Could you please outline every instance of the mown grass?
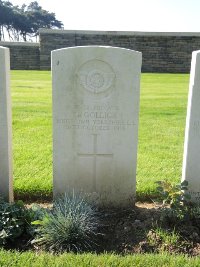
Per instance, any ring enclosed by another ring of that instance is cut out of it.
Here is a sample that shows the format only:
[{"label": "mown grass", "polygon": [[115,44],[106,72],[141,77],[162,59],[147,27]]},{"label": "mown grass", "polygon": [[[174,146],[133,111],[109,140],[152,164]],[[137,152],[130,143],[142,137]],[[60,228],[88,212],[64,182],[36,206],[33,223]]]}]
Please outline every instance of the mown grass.
[{"label": "mown grass", "polygon": [[20,196],[30,197],[34,195],[37,197],[41,195],[45,196],[51,194],[52,188],[52,109],[51,104],[52,100],[51,93],[51,79],[50,72],[28,71],[12,71],[12,84],[11,82],[12,92],[13,118],[13,140],[14,162],[14,183],[15,193]]},{"label": "mown grass", "polygon": [[152,267],[156,266],[163,267],[195,267],[200,266],[200,258],[195,257],[191,258],[181,255],[178,256],[166,254],[158,254],[134,255],[122,256],[111,254],[104,254],[100,255],[92,254],[79,254],[65,253],[61,255],[53,255],[46,253],[41,253],[41,254],[30,252],[24,252],[22,253],[14,251],[10,251],[0,250],[0,266],[3,267],[38,267],[42,266],[55,267],[72,267],[77,266],[81,267],[98,266],[126,267],[130,266],[139,267]]},{"label": "mown grass", "polygon": [[142,198],[154,195],[156,186],[155,181],[167,179],[173,182],[179,182],[181,177],[185,125],[188,90],[189,76],[188,74],[143,74],[141,82],[140,120],[139,129],[138,165],[137,172],[137,194]]},{"label": "mown grass", "polygon": [[[137,194],[139,198],[149,200],[155,193],[155,181],[167,178],[171,181],[179,182],[181,175],[185,123],[189,75],[187,74],[142,74],[141,85],[140,117],[139,130],[138,164],[137,173]],[[13,139],[14,161],[14,185],[15,193],[20,198],[27,198],[51,196],[52,190],[52,123],[51,74],[47,71],[12,71],[12,91],[13,113]]]}]

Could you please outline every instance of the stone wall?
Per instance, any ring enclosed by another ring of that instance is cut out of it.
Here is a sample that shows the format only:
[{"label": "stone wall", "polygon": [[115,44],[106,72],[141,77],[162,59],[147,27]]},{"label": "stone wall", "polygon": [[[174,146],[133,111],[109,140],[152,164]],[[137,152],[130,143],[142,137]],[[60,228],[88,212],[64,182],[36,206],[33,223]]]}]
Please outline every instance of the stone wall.
[{"label": "stone wall", "polygon": [[50,54],[52,50],[66,47],[90,45],[104,45],[122,47],[143,52],[143,61],[142,72],[148,72],[185,73],[189,73],[190,69],[192,51],[200,49],[200,33],[172,33],[138,32],[106,32],[84,31],[49,30],[40,30],[40,68],[45,70],[50,68]]},{"label": "stone wall", "polygon": [[10,55],[11,69],[24,70],[36,70],[40,69],[40,55],[39,44],[37,43],[33,43],[15,42],[0,42],[0,46],[2,46],[6,47],[10,49]]},{"label": "stone wall", "polygon": [[113,32],[78,31],[56,30],[48,30],[40,29],[40,43],[6,42],[0,42],[0,46],[4,46],[10,48],[11,62],[11,69],[44,70],[50,70],[51,66],[51,51],[57,49],[68,47],[90,45],[104,45],[122,47],[143,52],[143,60],[142,71],[145,72],[182,73],[190,73],[191,55],[193,51],[200,49],[200,33],[167,33],[145,32]]}]

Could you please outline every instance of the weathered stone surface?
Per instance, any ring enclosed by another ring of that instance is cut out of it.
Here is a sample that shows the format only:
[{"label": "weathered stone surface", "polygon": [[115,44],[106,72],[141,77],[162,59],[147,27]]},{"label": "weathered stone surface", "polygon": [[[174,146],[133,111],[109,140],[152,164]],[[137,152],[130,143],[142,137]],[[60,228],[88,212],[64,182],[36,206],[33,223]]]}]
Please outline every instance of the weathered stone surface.
[{"label": "weathered stone surface", "polygon": [[191,194],[192,200],[196,202],[200,202],[200,51],[195,51],[192,55],[192,60],[190,77],[190,81],[188,103],[187,114],[185,136],[184,157],[183,162],[182,181],[187,180],[189,183],[189,193]]},{"label": "weathered stone surface", "polygon": [[10,84],[10,62],[9,49],[0,47],[0,196],[3,196],[6,200],[11,201],[13,200],[13,185],[12,174],[13,176],[12,169],[12,153],[11,142],[12,136],[11,125],[12,127],[11,120],[11,107]]},{"label": "weathered stone surface", "polygon": [[91,197],[97,200],[100,205],[125,206],[133,203],[135,192],[138,124],[139,98],[140,77],[141,65],[141,53],[130,50],[120,48],[91,46],[92,47],[84,47],[70,48],[52,51],[53,104],[53,143],[54,179],[54,196],[66,192],[74,190],[80,192],[89,193]]}]

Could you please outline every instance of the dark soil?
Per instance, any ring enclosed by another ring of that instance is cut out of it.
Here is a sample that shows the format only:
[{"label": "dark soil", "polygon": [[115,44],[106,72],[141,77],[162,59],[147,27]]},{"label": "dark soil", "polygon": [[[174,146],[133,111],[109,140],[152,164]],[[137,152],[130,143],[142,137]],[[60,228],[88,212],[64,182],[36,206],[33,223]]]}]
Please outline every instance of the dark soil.
[{"label": "dark soil", "polygon": [[[101,253],[104,252],[113,252],[122,254],[141,253],[158,253],[162,252],[175,253],[182,253],[192,256],[200,255],[200,220],[190,221],[182,223],[181,221],[174,224],[167,221],[161,222],[161,216],[163,209],[161,205],[152,203],[143,203],[137,202],[134,208],[130,209],[105,209],[99,211],[100,223],[99,233],[101,233],[96,241],[97,245],[93,252]],[[30,249],[38,249],[32,247],[29,240],[25,236],[16,241],[13,244],[9,244],[8,249],[17,249],[23,251]],[[155,230],[159,228],[164,230],[170,235],[174,232],[178,234],[178,239],[174,242],[167,241]],[[41,204],[41,206],[45,208],[50,208],[53,204],[45,203]],[[26,205],[29,207],[32,205]]]},{"label": "dark soil", "polygon": [[[101,244],[99,248],[99,252],[103,252],[103,251],[120,253],[124,254],[131,253],[157,253],[165,251],[171,253],[182,253],[194,256],[200,255],[200,222],[197,223],[199,227],[195,226],[196,222],[178,223],[170,226],[168,222],[160,224],[160,219],[162,211],[161,205],[145,203],[136,203],[135,209],[123,210],[107,210],[101,211],[101,222],[104,235],[99,240]],[[179,239],[175,242],[166,242],[156,231],[159,227],[170,235],[173,231],[179,234]]]}]

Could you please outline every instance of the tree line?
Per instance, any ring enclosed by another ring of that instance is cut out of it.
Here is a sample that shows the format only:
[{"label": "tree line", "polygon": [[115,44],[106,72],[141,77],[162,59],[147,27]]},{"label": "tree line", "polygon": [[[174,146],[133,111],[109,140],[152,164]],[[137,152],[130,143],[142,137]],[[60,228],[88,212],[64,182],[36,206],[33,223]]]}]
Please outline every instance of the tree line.
[{"label": "tree line", "polygon": [[63,23],[55,18],[55,13],[51,13],[44,9],[39,5],[37,1],[32,2],[28,5],[23,4],[21,7],[17,5],[17,6],[13,5],[10,1],[6,1],[0,0],[0,41],[4,40],[8,37],[10,41],[18,41],[22,40],[25,41],[29,40],[35,36],[37,40],[38,32],[39,28],[56,29],[63,28]]}]

